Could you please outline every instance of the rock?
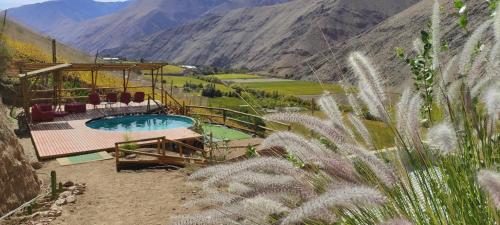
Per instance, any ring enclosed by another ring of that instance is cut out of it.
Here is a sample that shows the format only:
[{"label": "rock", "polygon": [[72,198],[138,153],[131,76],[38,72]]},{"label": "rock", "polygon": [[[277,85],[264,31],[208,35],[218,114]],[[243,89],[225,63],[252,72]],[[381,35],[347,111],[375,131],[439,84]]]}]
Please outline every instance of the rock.
[{"label": "rock", "polygon": [[67,203],[75,203],[76,201],[76,197],[72,195],[70,196],[69,196],[65,199]]},{"label": "rock", "polygon": [[59,195],[59,198],[65,198],[73,194],[72,193],[71,191],[65,191],[63,192]]},{"label": "rock", "polygon": [[37,161],[34,161],[30,163],[33,168],[37,170],[42,168],[43,164],[42,163]]},{"label": "rock", "polygon": [[39,214],[38,215],[41,217],[47,217],[49,213],[49,211],[41,211],[37,213]]},{"label": "rock", "polygon": [[51,206],[49,211],[53,210],[57,211],[58,210],[62,210],[62,207],[55,204]]},{"label": "rock", "polygon": [[65,188],[69,191],[73,191],[77,189],[77,187],[75,186],[71,186],[67,188]]},{"label": "rock", "polygon": [[66,204],[66,199],[65,198],[61,198],[57,200],[54,202],[55,205],[60,206]]},{"label": "rock", "polygon": [[57,217],[61,215],[62,214],[62,210],[50,210],[48,216],[51,217]]},{"label": "rock", "polygon": [[70,187],[75,185],[74,182],[70,181],[68,181],[64,183],[63,186],[66,187]]},{"label": "rock", "polygon": [[186,200],[186,197],[182,197],[181,200]]},{"label": "rock", "polygon": [[135,154],[128,154],[130,155],[126,155],[125,158],[126,159],[134,159],[138,156]]},{"label": "rock", "polygon": [[83,192],[77,189],[72,192],[74,195],[79,195],[83,194]]}]

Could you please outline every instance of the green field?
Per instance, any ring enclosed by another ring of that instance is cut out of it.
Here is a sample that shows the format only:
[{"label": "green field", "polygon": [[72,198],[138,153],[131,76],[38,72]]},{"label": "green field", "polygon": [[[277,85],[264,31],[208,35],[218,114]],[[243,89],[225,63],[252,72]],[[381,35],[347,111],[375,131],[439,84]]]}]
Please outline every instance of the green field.
[{"label": "green field", "polygon": [[[189,82],[193,84],[202,84],[204,85],[209,83],[192,77],[176,76],[165,76],[162,78],[166,81],[165,86],[165,88],[170,87],[170,86],[173,81],[173,86],[175,87],[182,88],[185,83]],[[217,89],[218,89],[225,92],[231,91],[232,89],[221,84],[215,84]],[[150,80],[151,78],[150,76],[146,76],[144,77]]]},{"label": "green field", "polygon": [[168,65],[163,67],[163,73],[170,74],[182,74],[182,73],[184,69],[178,66],[172,65]]},{"label": "green field", "polygon": [[271,92],[276,91],[279,93],[286,95],[317,95],[322,94],[324,90],[330,91],[332,93],[342,93],[343,91],[340,85],[332,84],[320,84],[315,82],[305,81],[277,81],[273,82],[267,82],[243,83],[237,84],[244,87],[259,90],[263,90],[267,92]]},{"label": "green field", "polygon": [[209,106],[226,108],[235,109],[239,109],[243,107],[247,107],[247,103],[243,100],[239,98],[231,97],[221,97],[217,98],[209,98]]},{"label": "green field", "polygon": [[262,78],[261,76],[250,74],[219,74],[215,75],[210,75],[210,77],[215,77],[221,80],[241,79],[253,79]]}]

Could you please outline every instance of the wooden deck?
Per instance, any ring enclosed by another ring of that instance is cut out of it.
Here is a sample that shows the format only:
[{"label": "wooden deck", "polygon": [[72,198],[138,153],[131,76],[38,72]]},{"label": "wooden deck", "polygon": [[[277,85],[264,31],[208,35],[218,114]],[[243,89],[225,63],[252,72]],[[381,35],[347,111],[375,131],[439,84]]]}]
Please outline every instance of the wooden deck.
[{"label": "wooden deck", "polygon": [[[201,135],[186,128],[179,128],[166,130],[152,131],[124,132],[104,131],[92,129],[86,126],[86,122],[91,119],[107,116],[117,115],[131,113],[141,113],[146,111],[147,105],[147,101],[140,104],[133,104],[130,106],[115,104],[111,109],[102,105],[95,109],[92,105],[87,105],[87,113],[71,114],[61,118],[57,118],[52,122],[37,123],[29,125],[32,139],[40,159],[47,159],[93,152],[114,149],[116,142],[124,141],[126,135],[131,139],[140,139],[164,136],[171,140],[186,140],[200,137]],[[156,103],[151,103],[151,107],[156,107]]]}]

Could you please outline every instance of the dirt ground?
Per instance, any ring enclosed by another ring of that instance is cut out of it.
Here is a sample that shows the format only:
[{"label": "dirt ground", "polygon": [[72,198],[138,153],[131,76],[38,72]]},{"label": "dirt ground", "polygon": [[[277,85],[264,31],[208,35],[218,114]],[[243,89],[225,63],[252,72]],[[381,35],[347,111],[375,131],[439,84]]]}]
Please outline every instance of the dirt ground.
[{"label": "dirt ground", "polygon": [[[116,172],[114,160],[108,160],[68,166],[60,166],[56,160],[43,162],[42,168],[38,170],[39,178],[43,179],[45,184],[49,183],[49,174],[52,170],[56,171],[58,181],[63,182],[69,181],[87,184],[87,189],[83,195],[78,195],[76,203],[63,206],[63,214],[49,224],[62,225],[144,225],[169,224],[169,218],[173,215],[187,213],[187,208],[181,206],[187,201],[200,197],[195,185],[186,182],[187,174],[190,169],[173,170],[155,169]],[[27,156],[36,162],[36,154],[30,138],[21,138],[20,141],[24,148]]]},{"label": "dirt ground", "polygon": [[[187,213],[186,208],[182,207],[182,203],[197,197],[196,188],[186,183],[186,174],[182,171],[160,169],[156,170],[124,171],[117,173],[115,169],[115,164],[113,160],[108,160],[69,166],[61,166],[55,161],[51,161],[45,164],[39,172],[49,174],[51,170],[55,170],[59,181],[71,181],[81,183],[86,183],[87,187],[85,194],[78,196],[76,204],[63,206],[63,214],[50,224],[112,225],[167,224],[170,216],[181,213]],[[45,181],[49,177],[41,175]]]}]

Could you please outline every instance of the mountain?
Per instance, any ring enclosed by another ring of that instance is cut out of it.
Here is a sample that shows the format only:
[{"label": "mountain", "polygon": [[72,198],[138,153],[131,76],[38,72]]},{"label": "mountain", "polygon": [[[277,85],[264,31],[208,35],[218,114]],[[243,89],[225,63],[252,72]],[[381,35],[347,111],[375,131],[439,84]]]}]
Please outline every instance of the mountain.
[{"label": "mountain", "polygon": [[185,25],[160,32],[143,39],[128,43],[122,46],[104,51],[106,55],[123,56],[130,58],[142,58],[154,60],[163,60],[200,65],[211,65],[240,68],[245,67],[284,77],[297,77],[293,68],[304,60],[328,48],[322,34],[324,33],[329,42],[338,43],[346,40],[376,25],[384,20],[418,2],[418,0],[297,0],[277,5],[233,10],[223,14],[211,14]]},{"label": "mountain", "polygon": [[[31,45],[32,47],[40,50],[44,55],[50,56],[52,49],[52,39],[30,29],[25,26],[18,23],[14,21],[7,20],[5,26],[2,31],[4,36],[12,40],[14,40],[20,43],[27,44]],[[93,57],[85,53],[70,46],[65,45],[61,43],[57,43],[57,55],[59,59],[64,58],[65,62],[74,62],[89,63],[94,61]],[[18,71],[13,71],[14,73],[10,75],[17,75]],[[22,50],[28,51],[31,49],[21,49]]]},{"label": "mountain", "polygon": [[[76,23],[107,15],[123,9],[128,6],[131,2],[98,2],[91,0],[57,0],[40,3],[31,4],[15,8],[8,9],[8,15],[13,19],[33,29],[41,32],[45,34],[51,34],[64,26],[69,27],[75,26]],[[67,30],[68,33],[71,30]]]},{"label": "mountain", "polygon": [[[334,53],[326,49],[306,59],[300,63],[295,64],[290,70],[296,72],[295,78],[300,79],[304,79],[317,80],[317,75],[321,80],[328,81],[332,81],[341,79],[341,75],[348,78],[353,77],[347,61],[348,54],[353,51],[360,51],[369,56],[373,63],[377,68],[379,72],[385,79],[388,86],[399,87],[406,82],[411,80],[409,68],[402,60],[396,57],[395,49],[399,47],[404,48],[408,54],[412,54],[413,46],[413,41],[420,36],[420,30],[428,30],[427,25],[429,23],[432,11],[433,0],[424,0],[405,10],[395,15],[374,27],[352,38],[336,44],[332,47]],[[458,53],[463,45],[467,38],[467,34],[457,24],[458,19],[455,14],[456,10],[453,7],[453,0],[440,1],[443,7],[440,31],[442,35],[442,40],[448,44],[448,50],[440,56],[440,61],[444,63],[448,61],[450,57]],[[488,17],[488,3],[485,1],[475,0],[467,1],[467,6],[469,10],[469,29],[473,30]],[[312,65],[316,71],[316,76],[312,75],[308,65]],[[492,38],[492,33],[487,33],[488,38]]]},{"label": "mountain", "polygon": [[[215,13],[222,13],[228,10],[245,7],[251,7],[275,4],[290,1],[288,0],[135,0],[127,7],[122,10],[104,16],[82,21],[76,24],[67,24],[46,32],[51,35],[62,41],[78,48],[92,53],[97,50],[116,47],[147,36],[162,30],[178,26],[200,18],[205,15]],[[45,26],[41,24],[37,26]]]}]

